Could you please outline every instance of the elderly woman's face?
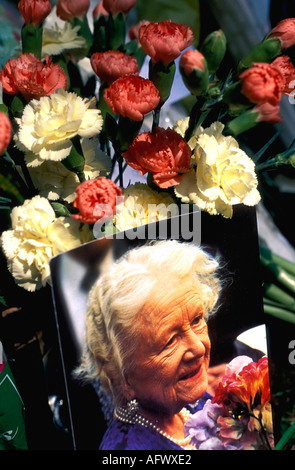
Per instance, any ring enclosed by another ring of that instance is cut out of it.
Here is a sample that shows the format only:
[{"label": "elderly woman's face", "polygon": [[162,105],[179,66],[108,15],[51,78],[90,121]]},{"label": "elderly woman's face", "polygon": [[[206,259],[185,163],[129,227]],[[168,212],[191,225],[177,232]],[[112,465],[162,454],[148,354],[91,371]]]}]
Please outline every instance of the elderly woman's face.
[{"label": "elderly woman's face", "polygon": [[203,395],[207,387],[207,371],[209,362],[210,344],[206,323],[203,316],[203,306],[191,280],[184,280],[175,292],[174,290],[168,294],[167,289],[159,290],[156,296],[148,302],[141,313],[140,322],[140,330],[134,368],[128,375],[129,390],[142,406],[153,411],[171,414],[178,412],[183,406],[194,402]]}]

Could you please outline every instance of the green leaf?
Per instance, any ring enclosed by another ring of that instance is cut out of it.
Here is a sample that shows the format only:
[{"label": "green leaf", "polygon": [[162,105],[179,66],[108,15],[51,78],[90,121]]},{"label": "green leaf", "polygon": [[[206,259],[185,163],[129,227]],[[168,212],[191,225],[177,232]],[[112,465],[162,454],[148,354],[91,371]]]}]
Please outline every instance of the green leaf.
[{"label": "green leaf", "polygon": [[200,29],[200,9],[199,0],[185,0],[172,2],[171,0],[137,0],[136,3],[135,8],[137,15],[137,20],[139,21],[144,19],[150,21],[160,21],[169,20],[179,23],[185,24],[191,28],[194,34],[195,41],[193,42],[196,48],[199,41]]}]

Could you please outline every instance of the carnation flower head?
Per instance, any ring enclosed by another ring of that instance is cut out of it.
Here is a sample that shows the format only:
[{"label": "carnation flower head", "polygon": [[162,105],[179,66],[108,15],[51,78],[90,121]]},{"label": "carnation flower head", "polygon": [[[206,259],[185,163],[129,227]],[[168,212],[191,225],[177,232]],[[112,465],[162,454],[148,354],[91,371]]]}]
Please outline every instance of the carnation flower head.
[{"label": "carnation flower head", "polygon": [[7,259],[8,268],[18,285],[29,291],[34,291],[39,289],[50,283],[50,275],[49,260],[53,257],[63,252],[77,247],[81,245],[81,240],[90,241],[91,234],[87,227],[80,230],[80,224],[68,217],[56,217],[53,209],[48,200],[38,195],[25,201],[23,205],[14,207],[11,213],[11,217],[12,229],[3,232],[1,236],[1,241],[2,249]]},{"label": "carnation flower head", "polygon": [[213,215],[220,214],[226,218],[231,218],[233,213],[233,205],[242,203],[249,206],[253,206],[259,202],[260,196],[257,187],[258,183],[255,171],[255,164],[239,146],[237,141],[232,136],[223,136],[222,132],[224,128],[223,124],[219,122],[215,122],[209,128],[205,129],[199,134],[196,148],[194,152],[195,163],[197,168],[190,171],[183,176],[181,182],[175,189],[175,194],[184,202],[193,202],[201,209]]},{"label": "carnation flower head", "polygon": [[144,116],[156,108],[159,103],[160,99],[159,93],[152,81],[136,75],[126,75],[119,78],[115,81],[105,90],[104,97],[107,104],[114,113],[121,115],[135,121],[143,121]]},{"label": "carnation flower head", "polygon": [[191,149],[184,139],[176,132],[170,128],[165,129],[157,127],[154,132],[143,132],[135,138],[132,144],[123,155],[128,165],[137,170],[143,175],[149,172],[152,174],[154,182],[161,188],[167,188],[179,184],[184,173],[188,172],[190,168],[191,154]]},{"label": "carnation flower head", "polygon": [[295,75],[295,69],[291,61],[289,56],[285,55],[283,55],[278,57],[270,64],[274,67],[280,72],[283,78],[284,83],[282,92],[289,95],[294,89],[294,87],[290,87],[290,81],[291,83],[292,81],[294,85]]},{"label": "carnation flower head", "polygon": [[79,0],[78,2],[70,0],[58,0],[56,7],[56,15],[62,20],[71,22],[75,17],[82,19],[87,13],[90,6],[90,0]]},{"label": "carnation flower head", "polygon": [[49,0],[20,0],[18,3],[18,8],[25,21],[26,25],[32,24],[36,27],[40,26],[41,24],[49,14],[52,8]]},{"label": "carnation flower head", "polygon": [[117,199],[122,195],[122,190],[110,179],[103,177],[99,177],[92,180],[87,180],[81,183],[75,190],[76,196],[72,206],[78,210],[78,214],[72,214],[72,218],[84,223],[93,224],[105,217],[110,218],[112,217],[116,210]]},{"label": "carnation flower head", "polygon": [[139,70],[136,58],[122,52],[114,50],[103,52],[98,52],[94,53],[91,57],[91,65],[96,75],[104,82],[110,84],[119,78],[124,75],[139,75]]},{"label": "carnation flower head", "polygon": [[50,28],[43,27],[42,44],[42,55],[58,55],[62,53],[70,53],[76,56],[81,55],[85,56],[86,46],[86,41],[83,37],[78,35],[78,31],[80,30],[80,26],[73,27],[70,22],[65,22],[62,26],[55,24]]},{"label": "carnation flower head", "polygon": [[170,20],[157,22],[151,22],[148,24],[143,24],[139,31],[138,39],[143,49],[150,57],[154,63],[160,61],[166,64],[173,62],[176,58],[180,56],[181,52],[192,44],[194,39],[192,30],[186,25],[173,22]]},{"label": "carnation flower head", "polygon": [[104,8],[103,4],[103,0],[99,0],[95,7],[94,8],[92,12],[92,16],[95,21],[97,19],[101,16],[108,17],[109,15],[108,11]]},{"label": "carnation flower head", "polygon": [[261,104],[268,103],[272,105],[277,105],[281,99],[284,86],[284,82],[283,77],[279,70],[271,64],[261,62],[259,63],[255,63],[248,69],[243,72],[240,76],[242,83],[242,93],[252,102],[256,104]]},{"label": "carnation flower head", "polygon": [[9,118],[4,112],[0,112],[0,155],[2,155],[5,150],[10,142],[11,141],[12,133],[12,127],[11,122]]},{"label": "carnation flower head", "polygon": [[8,94],[14,94],[21,93],[27,101],[44,96],[48,96],[53,93],[58,89],[66,89],[67,83],[67,78],[65,73],[59,65],[52,62],[52,59],[47,56],[46,57],[44,62],[31,53],[23,54],[17,59],[10,59],[1,71],[0,77],[0,81],[3,87],[3,91]]},{"label": "carnation flower head", "polygon": [[177,215],[177,206],[169,193],[155,191],[145,184],[141,183],[136,183],[129,186],[123,191],[123,198],[122,202],[117,209],[116,215],[114,221],[117,231],[123,231],[146,224],[156,222]]},{"label": "carnation flower head", "polygon": [[[40,195],[47,198],[52,201],[60,199],[68,203],[72,203],[76,196],[75,191],[80,182],[76,173],[69,170],[60,162],[45,161],[37,166],[33,166],[40,161],[35,159],[34,155],[32,153],[24,155],[35,188],[38,189]],[[83,170],[86,179],[93,179],[99,176],[107,176],[111,170],[111,158],[99,149],[99,142],[97,138],[87,139],[81,138],[81,145],[85,162]]]},{"label": "carnation flower head", "polygon": [[101,130],[103,121],[100,112],[96,107],[96,102],[95,98],[89,100],[81,97],[74,93],[67,92],[63,90],[59,90],[47,97],[43,97],[38,100],[33,100],[28,103],[24,109],[22,117],[17,120],[19,127],[16,137],[16,146],[25,152],[32,152],[38,161],[35,165],[39,164],[46,160],[60,161],[69,155],[72,147],[71,139],[77,135],[81,137],[90,138],[96,136]]},{"label": "carnation flower head", "polygon": [[129,12],[134,6],[136,2],[136,0],[103,0],[102,3],[104,9],[110,13],[115,16],[119,13],[124,13],[125,15],[129,13]]},{"label": "carnation flower head", "polygon": [[270,38],[277,38],[280,40],[281,44],[281,49],[287,49],[295,45],[295,18],[288,18],[281,20],[272,30],[269,35]]}]

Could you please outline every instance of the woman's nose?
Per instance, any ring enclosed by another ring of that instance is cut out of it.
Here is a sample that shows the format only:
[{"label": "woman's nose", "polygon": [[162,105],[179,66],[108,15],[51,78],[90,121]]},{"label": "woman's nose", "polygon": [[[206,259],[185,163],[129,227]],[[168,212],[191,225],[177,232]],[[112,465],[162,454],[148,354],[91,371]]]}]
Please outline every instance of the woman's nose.
[{"label": "woman's nose", "polygon": [[187,361],[201,357],[205,354],[206,350],[204,343],[201,341],[201,337],[197,334],[191,330],[186,334],[186,336],[184,342],[184,350],[183,359]]}]

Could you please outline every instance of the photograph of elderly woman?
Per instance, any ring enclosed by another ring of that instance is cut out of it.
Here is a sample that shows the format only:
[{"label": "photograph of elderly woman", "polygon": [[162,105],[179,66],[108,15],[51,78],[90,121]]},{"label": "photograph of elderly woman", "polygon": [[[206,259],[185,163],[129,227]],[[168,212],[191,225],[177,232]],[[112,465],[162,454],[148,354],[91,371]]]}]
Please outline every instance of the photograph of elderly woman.
[{"label": "photograph of elderly woman", "polygon": [[[224,227],[222,220],[202,217],[202,241],[185,240],[181,237],[164,239],[131,238],[126,231],[124,238],[115,236],[99,239],[58,256],[51,261],[52,285],[66,388],[65,400],[69,409],[68,425],[75,449],[122,450],[164,450],[260,450],[273,448],[273,432],[265,328],[260,289],[255,212],[241,207]],[[250,331],[249,339],[244,340],[244,334]]]}]

